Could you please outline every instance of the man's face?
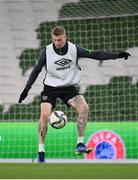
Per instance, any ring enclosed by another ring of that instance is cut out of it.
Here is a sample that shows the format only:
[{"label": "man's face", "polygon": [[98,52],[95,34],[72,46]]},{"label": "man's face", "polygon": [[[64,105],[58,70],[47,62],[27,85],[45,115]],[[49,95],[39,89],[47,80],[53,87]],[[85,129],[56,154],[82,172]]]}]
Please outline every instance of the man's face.
[{"label": "man's face", "polygon": [[66,43],[67,39],[67,35],[65,34],[59,35],[57,36],[52,34],[52,40],[54,44],[57,49],[61,49],[63,46],[64,48],[64,46]]}]

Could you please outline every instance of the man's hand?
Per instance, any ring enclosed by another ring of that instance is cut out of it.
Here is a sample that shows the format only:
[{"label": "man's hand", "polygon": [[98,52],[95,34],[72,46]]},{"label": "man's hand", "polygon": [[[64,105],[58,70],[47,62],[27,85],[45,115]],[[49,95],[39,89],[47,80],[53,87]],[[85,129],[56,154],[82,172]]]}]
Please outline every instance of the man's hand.
[{"label": "man's hand", "polygon": [[26,98],[28,94],[28,90],[26,89],[25,88],[22,92],[18,101],[18,103],[20,103]]},{"label": "man's hand", "polygon": [[124,60],[127,60],[129,56],[132,56],[127,52],[122,52],[120,53],[119,54],[119,58],[124,58]]}]

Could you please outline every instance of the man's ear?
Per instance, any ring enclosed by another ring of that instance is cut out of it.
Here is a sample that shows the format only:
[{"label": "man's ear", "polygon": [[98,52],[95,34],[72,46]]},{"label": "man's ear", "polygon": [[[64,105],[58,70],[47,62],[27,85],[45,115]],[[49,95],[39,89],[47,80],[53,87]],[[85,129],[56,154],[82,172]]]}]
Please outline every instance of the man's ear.
[{"label": "man's ear", "polygon": [[67,41],[68,39],[68,37],[66,33],[65,37]]}]

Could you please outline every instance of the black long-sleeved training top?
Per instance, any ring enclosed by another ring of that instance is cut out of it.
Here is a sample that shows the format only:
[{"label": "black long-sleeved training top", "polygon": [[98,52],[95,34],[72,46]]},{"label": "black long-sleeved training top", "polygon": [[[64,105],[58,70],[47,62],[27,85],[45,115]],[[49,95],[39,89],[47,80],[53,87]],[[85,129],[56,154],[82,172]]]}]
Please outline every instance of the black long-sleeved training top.
[{"label": "black long-sleeved training top", "polygon": [[[102,61],[102,60],[106,60],[115,59],[119,58],[119,55],[114,53],[110,53],[102,52],[99,51],[95,52],[85,49],[77,45],[76,44],[77,54],[77,59],[80,60],[78,59],[82,57],[85,58],[89,58]],[[46,63],[46,49],[45,47],[42,51],[38,60],[38,62],[33,69],[28,80],[25,88],[28,90],[30,90],[31,87],[37,78],[43,67],[45,67],[47,70]],[[56,54],[61,55],[61,56],[66,54],[68,50],[68,42],[66,42],[65,46],[63,48],[59,49],[56,48],[54,44],[53,43],[53,48]]]}]

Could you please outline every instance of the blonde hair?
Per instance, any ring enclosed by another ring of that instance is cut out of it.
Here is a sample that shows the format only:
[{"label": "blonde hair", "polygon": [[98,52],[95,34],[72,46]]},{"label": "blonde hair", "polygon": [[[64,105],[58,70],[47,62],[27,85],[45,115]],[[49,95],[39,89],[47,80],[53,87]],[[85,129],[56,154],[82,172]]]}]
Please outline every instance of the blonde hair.
[{"label": "blonde hair", "polygon": [[51,33],[53,35],[58,36],[64,34],[66,34],[66,31],[64,27],[60,26],[55,26],[57,27],[54,27]]}]

